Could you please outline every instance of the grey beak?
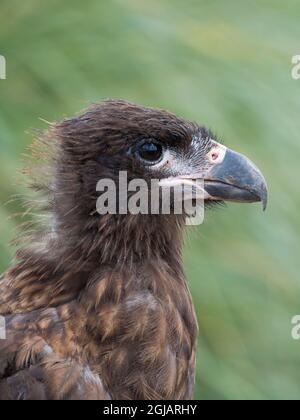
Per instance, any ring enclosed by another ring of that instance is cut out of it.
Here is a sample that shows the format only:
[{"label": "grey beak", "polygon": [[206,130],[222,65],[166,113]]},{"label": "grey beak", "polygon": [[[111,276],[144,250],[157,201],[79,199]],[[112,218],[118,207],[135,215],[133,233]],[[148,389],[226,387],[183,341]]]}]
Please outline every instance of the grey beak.
[{"label": "grey beak", "polygon": [[251,202],[262,202],[264,211],[266,209],[268,200],[268,190],[266,180],[258,168],[246,157],[231,150],[227,149],[225,157],[222,163],[216,165],[205,177],[205,190],[213,199],[218,200],[253,203]]}]

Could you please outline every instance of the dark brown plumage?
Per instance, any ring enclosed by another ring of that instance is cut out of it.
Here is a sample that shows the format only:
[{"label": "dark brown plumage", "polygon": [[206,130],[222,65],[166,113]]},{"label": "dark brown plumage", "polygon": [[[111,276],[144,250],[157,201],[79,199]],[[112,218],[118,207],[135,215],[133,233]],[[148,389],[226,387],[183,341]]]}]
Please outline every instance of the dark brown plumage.
[{"label": "dark brown plumage", "polygon": [[[181,256],[184,215],[99,215],[96,211],[96,184],[100,178],[116,179],[120,170],[127,170],[130,179],[141,178],[149,181],[154,177],[165,178],[202,172],[203,178],[207,179],[207,191],[217,188],[218,194],[208,194],[207,199],[229,199],[243,201],[266,200],[266,191],[263,179],[253,166],[244,171],[248,174],[247,183],[241,176],[238,189],[230,181],[204,177],[223,164],[207,160],[207,156],[216,146],[212,133],[203,128],[164,111],[145,108],[123,101],[108,101],[92,107],[80,116],[53,125],[48,134],[38,141],[44,146],[40,155],[49,160],[31,186],[45,197],[45,209],[50,215],[49,229],[45,227],[30,238],[18,252],[16,264],[0,279],[0,314],[6,318],[7,340],[0,340],[0,399],[189,399],[193,397],[197,323],[189,290],[183,273]],[[145,142],[153,147],[153,139],[165,150],[171,150],[171,157],[162,166],[150,165],[137,158],[139,145]],[[230,194],[219,186],[230,185]]]}]

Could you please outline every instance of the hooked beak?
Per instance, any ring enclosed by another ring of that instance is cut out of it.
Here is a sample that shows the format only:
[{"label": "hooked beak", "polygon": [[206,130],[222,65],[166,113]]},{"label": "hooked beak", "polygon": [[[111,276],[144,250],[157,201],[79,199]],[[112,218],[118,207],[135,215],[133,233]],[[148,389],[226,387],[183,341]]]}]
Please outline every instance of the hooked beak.
[{"label": "hooked beak", "polygon": [[227,148],[223,160],[212,167],[204,177],[204,188],[209,197],[208,199],[213,200],[229,201],[250,203],[255,202],[262,202],[263,208],[265,210],[267,206],[268,198],[268,190],[266,181],[260,170],[246,157]]}]

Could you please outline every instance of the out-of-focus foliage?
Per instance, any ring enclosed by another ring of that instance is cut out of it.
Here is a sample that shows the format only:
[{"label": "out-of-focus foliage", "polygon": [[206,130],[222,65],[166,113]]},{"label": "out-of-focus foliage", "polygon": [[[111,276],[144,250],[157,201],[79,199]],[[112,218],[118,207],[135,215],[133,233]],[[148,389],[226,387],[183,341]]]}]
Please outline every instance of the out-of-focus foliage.
[{"label": "out-of-focus foliage", "polygon": [[11,195],[23,193],[23,188],[14,180],[25,148],[32,140],[31,128],[46,128],[42,119],[52,121],[78,111],[90,103],[108,97],[126,98],[146,105],[163,107],[212,127],[229,146],[249,155],[262,169],[270,185],[269,209],[264,215],[259,206],[235,205],[209,212],[204,225],[189,235],[185,251],[185,261],[200,325],[196,397],[204,399],[257,399],[300,398],[300,342],[291,340],[291,317],[300,312],[300,196],[299,192],[300,126],[300,82],[291,78],[291,57],[300,53],[300,2],[295,0],[226,1],[206,0],[126,0],[99,1],[57,0],[42,2],[35,0],[2,0],[0,8],[0,53],[7,58],[7,80],[0,80],[0,270],[6,270],[13,252],[8,244],[23,218],[9,219],[12,213],[21,210],[14,204],[3,205]]}]

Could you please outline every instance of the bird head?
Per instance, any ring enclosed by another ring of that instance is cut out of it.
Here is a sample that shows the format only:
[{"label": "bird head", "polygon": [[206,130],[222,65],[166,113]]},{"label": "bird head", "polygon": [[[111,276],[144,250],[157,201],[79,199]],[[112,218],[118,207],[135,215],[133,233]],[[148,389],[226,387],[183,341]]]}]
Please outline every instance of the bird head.
[{"label": "bird head", "polygon": [[201,196],[207,203],[225,201],[248,202],[262,202],[264,210],[267,204],[267,187],[265,179],[257,167],[246,157],[227,148],[219,142],[214,134],[203,126],[185,120],[165,111],[142,107],[128,102],[117,100],[110,100],[91,107],[80,116],[65,120],[55,126],[61,147],[58,183],[57,187],[61,192],[67,189],[66,196],[73,192],[81,202],[82,210],[90,214],[95,209],[96,185],[99,180],[104,178],[113,180],[117,183],[120,171],[126,171],[129,180],[142,179],[148,182],[154,179],[160,180],[160,186],[173,187],[180,185],[194,186],[198,180],[204,181]]},{"label": "bird head", "polygon": [[[109,261],[114,260],[125,261],[152,255],[169,255],[171,246],[174,254],[179,255],[182,241],[182,228],[187,215],[173,212],[153,215],[151,211],[146,214],[118,213],[120,206],[115,214],[98,215],[97,204],[99,198],[98,183],[104,179],[113,181],[117,188],[116,199],[120,199],[119,193],[125,187],[120,185],[120,172],[127,173],[127,184],[134,180],[143,180],[148,184],[157,179],[161,188],[171,188],[177,186],[188,186],[192,191],[191,201],[199,201],[199,191],[202,204],[226,201],[247,202],[262,202],[265,209],[267,202],[267,188],[265,179],[257,167],[248,159],[242,155],[228,149],[220,143],[212,132],[201,125],[187,121],[166,111],[147,108],[119,100],[109,100],[92,106],[78,116],[53,124],[47,135],[42,137],[42,143],[47,147],[42,149],[42,157],[51,157],[50,178],[42,185],[42,177],[46,171],[44,164],[37,180],[37,189],[46,193],[47,210],[52,214],[49,236],[60,243],[52,247],[66,253],[73,253],[72,260],[86,260],[90,254],[95,254],[95,260]],[[198,185],[199,179],[201,184],[200,191]]]}]

